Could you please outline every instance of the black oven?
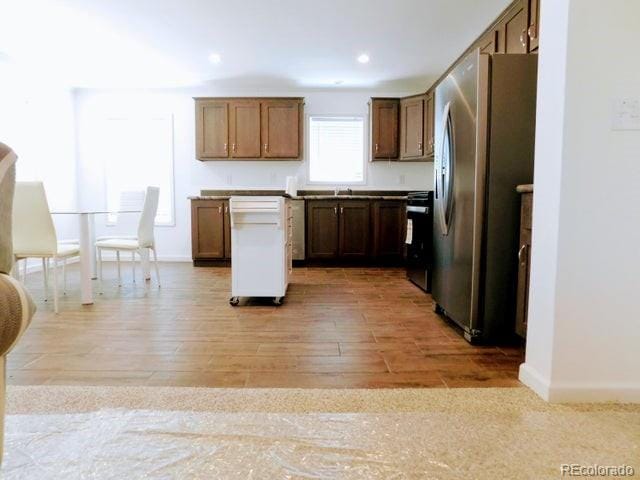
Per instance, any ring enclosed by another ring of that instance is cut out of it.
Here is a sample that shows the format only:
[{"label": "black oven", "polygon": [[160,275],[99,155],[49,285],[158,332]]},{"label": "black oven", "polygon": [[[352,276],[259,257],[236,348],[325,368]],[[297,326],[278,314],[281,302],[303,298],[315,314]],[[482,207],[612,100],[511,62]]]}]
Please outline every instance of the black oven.
[{"label": "black oven", "polygon": [[431,292],[432,248],[433,224],[433,192],[427,191],[425,192],[413,192],[408,194],[407,209],[407,278],[426,292]]}]

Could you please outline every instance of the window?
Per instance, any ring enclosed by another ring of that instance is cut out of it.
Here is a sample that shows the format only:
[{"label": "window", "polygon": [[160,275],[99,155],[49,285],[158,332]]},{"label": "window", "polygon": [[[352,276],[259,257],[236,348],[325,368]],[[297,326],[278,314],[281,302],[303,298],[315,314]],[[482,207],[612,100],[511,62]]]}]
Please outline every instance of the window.
[{"label": "window", "polygon": [[[117,210],[121,202],[122,192],[144,191],[147,186],[157,186],[160,190],[158,212],[155,220],[157,225],[174,225],[173,190],[173,124],[171,116],[159,117],[146,117],[107,118],[99,135],[105,175],[106,202],[108,210]],[[109,218],[108,222],[114,222],[116,218]]]},{"label": "window", "polygon": [[364,118],[360,116],[318,116],[314,115],[309,117],[309,183],[322,183],[343,184],[364,183]]}]

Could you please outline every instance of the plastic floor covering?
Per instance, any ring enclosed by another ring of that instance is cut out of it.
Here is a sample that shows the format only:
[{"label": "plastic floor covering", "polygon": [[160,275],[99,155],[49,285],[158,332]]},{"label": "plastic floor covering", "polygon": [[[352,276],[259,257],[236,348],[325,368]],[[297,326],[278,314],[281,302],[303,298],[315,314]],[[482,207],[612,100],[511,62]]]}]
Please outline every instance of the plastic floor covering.
[{"label": "plastic floor covering", "polygon": [[523,388],[501,389],[351,391],[133,388],[113,387],[11,387],[9,393],[3,471],[4,479],[331,479],[373,478],[396,479],[532,479],[559,478],[561,464],[631,465],[640,473],[640,405],[550,406]]}]

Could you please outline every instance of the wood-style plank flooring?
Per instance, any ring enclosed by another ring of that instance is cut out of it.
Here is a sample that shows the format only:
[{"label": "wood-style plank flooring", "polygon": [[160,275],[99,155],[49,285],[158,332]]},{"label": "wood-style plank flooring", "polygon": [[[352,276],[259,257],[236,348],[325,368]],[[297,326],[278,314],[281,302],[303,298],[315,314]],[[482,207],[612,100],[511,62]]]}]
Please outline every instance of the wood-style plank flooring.
[{"label": "wood-style plank flooring", "polygon": [[123,264],[123,287],[117,288],[114,264],[107,264],[104,292],[92,306],[80,306],[78,268],[70,266],[68,294],[60,299],[60,315],[54,315],[51,301],[44,303],[41,272],[29,274],[26,282],[39,308],[32,325],[8,358],[8,384],[133,385],[230,387],[278,387],[333,388],[518,386],[517,369],[522,360],[521,348],[470,346],[453,327],[432,312],[432,298],[407,281],[401,268],[296,268],[284,304],[277,308],[265,300],[254,300],[237,307],[230,307],[230,268],[195,268],[186,263],[161,263],[162,289],[154,282],[132,284],[129,264]]}]

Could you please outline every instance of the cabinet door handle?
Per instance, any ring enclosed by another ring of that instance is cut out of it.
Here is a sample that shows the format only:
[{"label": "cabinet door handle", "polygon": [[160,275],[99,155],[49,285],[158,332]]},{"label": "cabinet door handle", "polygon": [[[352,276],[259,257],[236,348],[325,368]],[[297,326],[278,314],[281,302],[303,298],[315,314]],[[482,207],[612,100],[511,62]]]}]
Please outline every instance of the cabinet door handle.
[{"label": "cabinet door handle", "polygon": [[375,148],[376,154],[379,150],[379,145],[377,142],[375,145]]},{"label": "cabinet door handle", "polygon": [[227,153],[228,151],[228,147],[227,143],[224,143],[224,152]]},{"label": "cabinet door handle", "polygon": [[418,142],[418,150],[420,150],[421,152],[422,148],[422,142]]},{"label": "cabinet door handle", "polygon": [[235,152],[236,152],[236,143],[233,143],[232,146],[232,151]]},{"label": "cabinet door handle", "polygon": [[537,37],[537,26],[536,24],[532,24],[528,29],[528,34],[531,39],[536,39]]},{"label": "cabinet door handle", "polygon": [[344,212],[344,207],[340,207],[340,213],[343,214]]},{"label": "cabinet door handle", "polygon": [[221,204],[218,208],[218,212],[221,213],[222,213],[222,208]]},{"label": "cabinet door handle", "polygon": [[336,207],[334,207],[334,215],[337,215],[338,211],[338,208]]},{"label": "cabinet door handle", "polygon": [[525,28],[521,33],[520,37],[520,41],[522,45],[522,46],[526,48],[526,39],[527,31]]},{"label": "cabinet door handle", "polygon": [[265,142],[264,147],[265,152],[268,152],[269,151],[268,146],[267,142],[266,144]]},{"label": "cabinet door handle", "polygon": [[228,206],[225,205],[224,210],[225,215],[227,212],[228,214]]},{"label": "cabinet door handle", "polygon": [[523,259],[523,255],[527,248],[527,244],[522,244],[518,252],[518,259],[521,264],[524,265],[525,261]]}]

